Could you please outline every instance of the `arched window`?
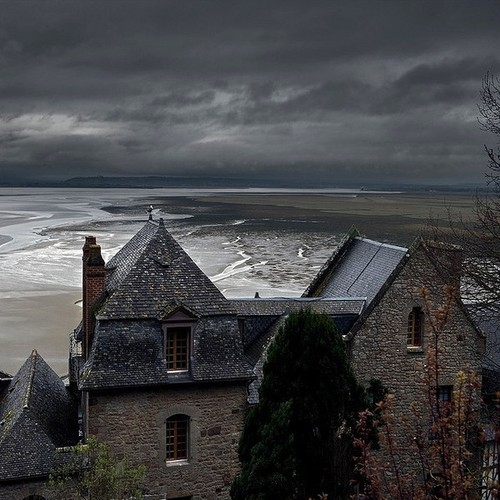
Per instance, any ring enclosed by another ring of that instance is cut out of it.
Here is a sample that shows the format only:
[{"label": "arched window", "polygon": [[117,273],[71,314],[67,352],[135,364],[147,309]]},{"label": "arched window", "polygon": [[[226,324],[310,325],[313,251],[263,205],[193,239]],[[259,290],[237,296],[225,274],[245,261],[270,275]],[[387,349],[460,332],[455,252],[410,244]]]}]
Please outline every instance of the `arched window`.
[{"label": "arched window", "polygon": [[422,346],[424,326],[424,314],[421,307],[414,307],[410,313],[408,317],[407,338],[407,345],[410,347],[418,347]]},{"label": "arched window", "polygon": [[166,461],[172,461],[187,460],[189,456],[189,431],[190,417],[182,414],[177,414],[168,418],[166,422]]}]

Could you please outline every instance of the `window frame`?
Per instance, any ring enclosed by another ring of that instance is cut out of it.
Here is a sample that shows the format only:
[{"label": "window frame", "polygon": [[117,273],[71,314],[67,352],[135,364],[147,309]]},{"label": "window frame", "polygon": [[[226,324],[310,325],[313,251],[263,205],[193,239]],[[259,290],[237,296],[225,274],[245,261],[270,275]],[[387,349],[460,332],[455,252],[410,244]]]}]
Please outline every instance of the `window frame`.
[{"label": "window frame", "polygon": [[[201,415],[198,407],[185,404],[167,404],[165,408],[157,413],[156,420],[158,432],[159,453],[158,456],[158,466],[162,469],[165,467],[178,467],[189,468],[198,462],[198,445],[201,434],[200,427],[200,421]],[[171,461],[166,459],[167,455],[166,445],[167,441],[167,427],[166,423],[169,418],[178,414],[186,415],[189,419],[188,450],[188,460]]]},{"label": "window frame", "polygon": [[189,462],[191,442],[190,438],[191,430],[191,416],[181,413],[177,413],[167,418],[165,422],[165,460],[167,464],[179,464]]},{"label": "window frame", "polygon": [[407,319],[406,328],[407,335],[406,339],[408,349],[420,349],[423,347],[425,327],[425,314],[421,306],[414,306],[408,315]]},{"label": "window frame", "polygon": [[[193,324],[189,322],[175,322],[166,322],[163,324],[164,344],[163,357],[165,361],[167,371],[173,373],[184,373],[189,372],[191,364],[192,340]],[[181,348],[177,344],[179,341],[178,334],[183,330],[184,330],[185,335],[184,344]],[[181,356],[182,349],[185,349],[185,353]],[[173,344],[171,348],[170,343],[173,339]]]},{"label": "window frame", "polygon": [[446,384],[444,385],[438,385],[436,388],[436,400],[438,408],[438,411],[440,414],[444,412],[449,414],[450,407],[453,403],[453,392],[454,388],[453,385]]}]

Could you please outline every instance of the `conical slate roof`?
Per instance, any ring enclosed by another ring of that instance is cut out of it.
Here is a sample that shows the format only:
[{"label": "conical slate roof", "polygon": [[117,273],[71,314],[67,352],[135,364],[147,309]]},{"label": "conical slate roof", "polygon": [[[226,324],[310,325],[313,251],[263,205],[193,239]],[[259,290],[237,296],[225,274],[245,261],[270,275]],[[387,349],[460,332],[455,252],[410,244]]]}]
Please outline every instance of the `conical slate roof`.
[{"label": "conical slate roof", "polygon": [[69,394],[63,382],[35,350],[30,356],[1,395],[0,402],[0,480],[48,475],[59,462],[61,457],[56,452],[56,448],[75,444],[78,438],[77,431],[77,413],[76,404]]},{"label": "conical slate roof", "polygon": [[106,291],[109,297],[97,315],[98,320],[113,319],[135,319],[160,318],[181,304],[199,316],[221,315],[235,313],[230,303],[210,280],[198,267],[166,229],[162,219],[158,223],[149,221],[107,264],[107,276]]}]

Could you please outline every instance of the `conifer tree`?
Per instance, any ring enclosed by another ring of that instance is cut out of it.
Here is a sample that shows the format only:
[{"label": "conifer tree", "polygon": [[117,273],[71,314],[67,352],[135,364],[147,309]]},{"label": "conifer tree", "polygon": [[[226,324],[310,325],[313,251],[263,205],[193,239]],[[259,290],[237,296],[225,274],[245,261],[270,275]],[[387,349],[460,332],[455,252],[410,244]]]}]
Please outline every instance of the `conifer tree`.
[{"label": "conifer tree", "polygon": [[364,403],[363,391],[356,381],[348,362],[343,341],[334,324],[328,316],[303,310],[289,316],[269,348],[264,370],[264,377],[259,392],[259,403],[248,413],[239,449],[242,471],[232,485],[231,494],[233,499],[303,499],[311,497],[317,498],[318,494],[328,494],[330,498],[345,498],[353,465],[352,444],[356,418]]}]

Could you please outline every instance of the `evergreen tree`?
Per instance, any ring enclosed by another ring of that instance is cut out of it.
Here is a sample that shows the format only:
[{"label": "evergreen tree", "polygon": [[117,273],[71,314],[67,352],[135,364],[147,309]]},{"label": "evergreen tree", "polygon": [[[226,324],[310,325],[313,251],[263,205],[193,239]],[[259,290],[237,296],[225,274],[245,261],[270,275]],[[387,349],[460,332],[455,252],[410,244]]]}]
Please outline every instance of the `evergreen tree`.
[{"label": "evergreen tree", "polygon": [[325,493],[331,498],[342,498],[346,497],[353,466],[353,454],[352,444],[356,418],[364,403],[363,390],[357,383],[348,362],[343,341],[334,324],[327,316],[304,310],[289,316],[269,348],[264,370],[264,377],[259,393],[259,403],[248,413],[239,449],[242,472],[233,482],[231,493],[234,500],[275,499],[303,499]]}]

